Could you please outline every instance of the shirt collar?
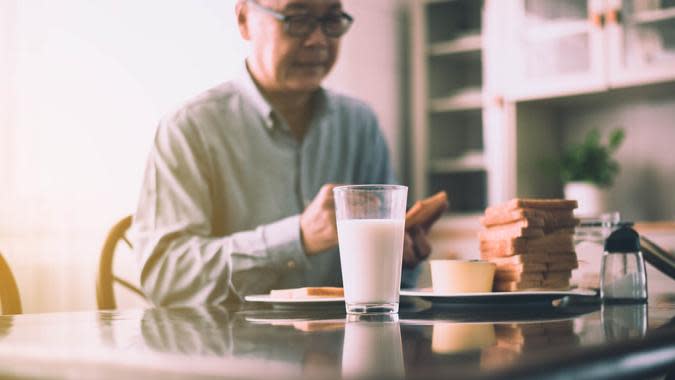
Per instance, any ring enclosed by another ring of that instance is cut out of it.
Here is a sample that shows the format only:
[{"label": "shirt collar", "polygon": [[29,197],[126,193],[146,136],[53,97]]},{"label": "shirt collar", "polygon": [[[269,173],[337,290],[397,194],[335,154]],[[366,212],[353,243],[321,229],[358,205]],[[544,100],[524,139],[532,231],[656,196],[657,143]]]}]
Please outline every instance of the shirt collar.
[{"label": "shirt collar", "polygon": [[269,103],[264,97],[258,88],[247,68],[246,62],[245,61],[243,67],[236,81],[245,96],[251,101],[251,105],[265,118],[265,126],[270,129],[274,127],[273,109]]},{"label": "shirt collar", "polygon": [[[265,125],[269,129],[273,129],[275,125],[275,119],[274,110],[268,101],[267,101],[254,81],[248,69],[245,61],[243,67],[236,81],[245,96],[250,100],[253,107],[264,117]],[[334,103],[331,98],[329,91],[321,87],[316,94],[317,108],[315,116],[324,116],[333,111],[334,107]]]}]

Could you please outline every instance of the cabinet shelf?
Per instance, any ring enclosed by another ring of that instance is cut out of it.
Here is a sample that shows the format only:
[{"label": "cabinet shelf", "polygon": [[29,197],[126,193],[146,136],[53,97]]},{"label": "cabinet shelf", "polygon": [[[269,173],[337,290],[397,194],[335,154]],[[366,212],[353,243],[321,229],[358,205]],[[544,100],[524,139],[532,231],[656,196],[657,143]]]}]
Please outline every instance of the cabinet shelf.
[{"label": "cabinet shelf", "polygon": [[412,112],[414,123],[412,138],[413,175],[412,186],[415,197],[423,198],[442,190],[447,192],[453,212],[468,212],[482,210],[486,203],[488,173],[483,144],[483,69],[484,31],[482,27],[483,0],[415,0],[409,2],[411,7],[411,37],[413,54],[412,63]]},{"label": "cabinet shelf", "polygon": [[439,97],[430,100],[429,109],[432,112],[442,112],[466,110],[476,109],[480,109],[483,104],[481,88],[475,87],[469,87],[456,92],[446,97]]},{"label": "cabinet shelf", "polygon": [[631,22],[635,24],[645,24],[654,23],[671,20],[675,20],[675,8],[666,8],[668,9],[658,10],[644,11],[637,13],[631,18]]},{"label": "cabinet shelf", "polygon": [[427,51],[430,56],[437,56],[475,52],[482,50],[482,35],[478,32],[473,34],[468,34],[451,40],[432,43],[428,46]]},{"label": "cabinet shelf", "polygon": [[527,27],[527,33],[523,37],[528,43],[535,43],[547,41],[554,39],[559,39],[580,34],[589,33],[591,24],[586,20],[564,20]]},{"label": "cabinet shelf", "polygon": [[485,161],[482,153],[470,153],[458,158],[446,158],[430,160],[429,167],[429,172],[436,174],[470,172],[484,171],[486,168]]}]

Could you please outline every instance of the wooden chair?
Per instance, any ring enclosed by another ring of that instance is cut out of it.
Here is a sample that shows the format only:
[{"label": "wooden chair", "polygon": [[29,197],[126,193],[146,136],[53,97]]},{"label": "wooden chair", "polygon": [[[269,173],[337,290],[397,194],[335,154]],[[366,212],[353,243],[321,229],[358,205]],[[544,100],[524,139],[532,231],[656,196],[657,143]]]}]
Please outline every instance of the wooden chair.
[{"label": "wooden chair", "polygon": [[2,308],[2,315],[15,314],[21,314],[22,312],[20,298],[16,282],[9,266],[1,254],[0,255],[0,304]]},{"label": "wooden chair", "polygon": [[126,236],[126,233],[130,227],[132,222],[132,216],[130,215],[123,218],[111,228],[104,243],[101,253],[96,281],[96,289],[97,305],[99,310],[117,309],[117,305],[114,290],[114,284],[116,283],[145,299],[145,295],[140,289],[129,282],[119,277],[113,273],[113,266],[115,253],[119,243],[122,242],[131,249],[132,245]]}]

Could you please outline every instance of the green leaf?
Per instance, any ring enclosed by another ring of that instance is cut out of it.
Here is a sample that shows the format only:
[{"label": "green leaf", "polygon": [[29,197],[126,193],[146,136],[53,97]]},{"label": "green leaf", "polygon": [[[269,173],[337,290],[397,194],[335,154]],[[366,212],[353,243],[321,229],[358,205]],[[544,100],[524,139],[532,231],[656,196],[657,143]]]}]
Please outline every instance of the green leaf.
[{"label": "green leaf", "polygon": [[588,147],[589,148],[596,147],[600,145],[600,133],[597,129],[593,129],[587,134],[584,145]]},{"label": "green leaf", "polygon": [[620,146],[623,141],[625,137],[625,133],[623,129],[616,129],[610,134],[609,143],[609,148],[611,151],[615,151]]},{"label": "green leaf", "polygon": [[590,130],[581,143],[571,145],[565,148],[560,159],[560,177],[563,182],[580,181],[586,181],[594,183],[600,186],[606,187],[611,185],[619,171],[619,164],[612,156],[624,140],[625,136],[624,130],[620,128],[611,132],[607,145],[603,145],[600,132],[596,129]]}]

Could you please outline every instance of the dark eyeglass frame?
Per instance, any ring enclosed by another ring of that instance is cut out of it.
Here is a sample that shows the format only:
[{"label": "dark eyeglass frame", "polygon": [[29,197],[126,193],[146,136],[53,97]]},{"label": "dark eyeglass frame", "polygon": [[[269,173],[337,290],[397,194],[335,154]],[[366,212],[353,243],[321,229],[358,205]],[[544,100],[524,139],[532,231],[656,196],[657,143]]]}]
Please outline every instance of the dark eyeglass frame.
[{"label": "dark eyeglass frame", "polygon": [[[327,37],[334,38],[338,38],[345,34],[349,29],[354,20],[353,17],[345,12],[341,11],[337,15],[342,20],[343,28],[339,33],[335,33],[329,29],[328,24],[329,21],[335,21],[336,15],[325,15],[320,17],[317,17],[309,15],[286,15],[266,6],[261,5],[255,0],[247,0],[247,3],[254,5],[257,9],[270,15],[283,23],[285,32],[290,36],[299,38],[306,37],[313,33],[317,26],[320,26],[322,31]],[[302,33],[294,32],[291,26],[291,22],[300,20],[309,21],[307,31]]]}]

